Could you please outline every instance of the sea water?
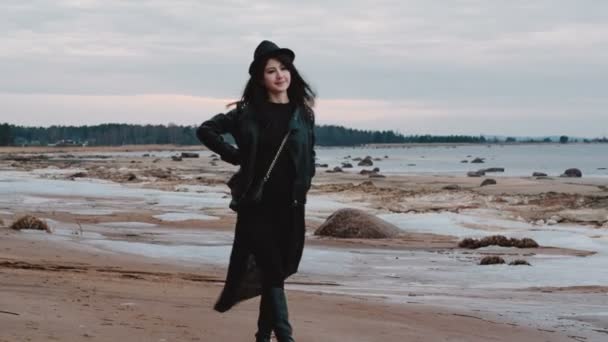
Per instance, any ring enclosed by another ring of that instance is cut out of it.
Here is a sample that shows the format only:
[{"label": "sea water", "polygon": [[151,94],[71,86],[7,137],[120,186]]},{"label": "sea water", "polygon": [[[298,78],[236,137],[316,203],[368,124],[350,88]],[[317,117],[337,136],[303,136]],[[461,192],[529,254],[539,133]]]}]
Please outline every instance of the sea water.
[{"label": "sea water", "polygon": [[[577,168],[582,171],[583,177],[608,177],[608,144],[535,144],[501,145],[398,145],[389,148],[357,147],[342,148],[338,147],[317,147],[317,163],[328,164],[329,168],[340,166],[343,161],[353,164],[353,171],[358,172],[361,168],[370,169],[378,166],[383,174],[424,174],[463,175],[470,171],[474,171],[485,168],[500,167],[505,169],[504,173],[492,174],[498,176],[531,176],[533,172],[543,172],[550,176],[558,176],[570,168]],[[369,156],[377,159],[372,167],[359,167],[353,158],[362,158]],[[476,158],[483,158],[485,163],[470,163]]]}]

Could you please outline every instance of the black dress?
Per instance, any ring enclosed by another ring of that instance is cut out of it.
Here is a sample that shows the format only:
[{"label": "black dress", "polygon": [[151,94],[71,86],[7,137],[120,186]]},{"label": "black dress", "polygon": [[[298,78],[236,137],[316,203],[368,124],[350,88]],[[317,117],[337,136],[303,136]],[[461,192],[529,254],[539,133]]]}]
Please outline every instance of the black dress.
[{"label": "black dress", "polygon": [[[264,186],[264,190],[261,204],[252,208],[244,213],[251,225],[252,253],[260,270],[261,281],[263,287],[282,287],[287,272],[284,262],[289,252],[288,248],[293,226],[293,216],[291,192],[295,175],[294,166],[285,147],[279,155],[267,182]],[[254,182],[261,182],[274,158],[287,131],[288,124],[295,108],[290,104],[267,103],[258,118],[261,132],[257,155]]]},{"label": "black dress", "polygon": [[[292,206],[292,190],[295,177],[295,169],[286,144],[279,156],[264,188],[261,204],[239,210],[231,259],[225,286],[215,306],[216,310],[223,312],[239,302],[261,294],[263,288],[283,287],[285,279],[296,272],[302,255],[305,229],[304,216],[304,206]],[[264,177],[287,131],[289,123],[295,109],[292,104],[283,104],[267,103],[258,114],[257,118],[261,133],[256,154],[254,184]]]}]

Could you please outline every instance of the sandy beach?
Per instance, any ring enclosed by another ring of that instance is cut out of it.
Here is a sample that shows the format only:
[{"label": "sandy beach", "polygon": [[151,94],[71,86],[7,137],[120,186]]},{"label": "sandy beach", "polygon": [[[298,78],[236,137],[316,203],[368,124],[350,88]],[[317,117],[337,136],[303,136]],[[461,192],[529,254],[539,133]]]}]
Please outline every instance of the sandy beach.
[{"label": "sandy beach", "polygon": [[[608,178],[501,177],[496,185],[479,187],[483,178],[440,174],[391,174],[384,178],[370,178],[353,171],[330,173],[319,167],[307,203],[307,240],[300,272],[288,280],[287,289],[296,341],[603,341],[608,337],[608,271]],[[227,207],[229,196],[225,181],[236,168],[217,160],[210,151],[202,151],[199,158],[171,159],[183,150],[172,146],[141,146],[114,148],[0,148],[0,341],[253,341],[259,299],[244,302],[223,315],[211,309],[220,290],[227,266],[235,216]],[[314,236],[314,230],[340,208],[358,208],[396,225],[403,233],[392,239],[339,239]],[[541,247],[523,249],[491,246],[473,250],[457,247],[462,238],[495,235],[535,238]],[[7,226],[26,213],[45,220],[53,231],[12,230]],[[490,254],[511,261],[523,258],[533,266],[478,265],[481,258]]]}]

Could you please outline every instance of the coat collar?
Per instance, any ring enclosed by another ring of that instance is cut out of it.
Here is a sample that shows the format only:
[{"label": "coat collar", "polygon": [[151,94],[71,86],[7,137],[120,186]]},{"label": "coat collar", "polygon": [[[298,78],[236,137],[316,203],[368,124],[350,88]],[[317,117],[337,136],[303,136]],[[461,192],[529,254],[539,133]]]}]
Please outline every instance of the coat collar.
[{"label": "coat collar", "polygon": [[294,131],[299,129],[301,125],[300,126],[301,114],[301,110],[300,106],[296,106],[296,107],[292,116],[289,122],[288,127],[290,131]]},{"label": "coat collar", "polygon": [[[295,131],[300,129],[302,118],[302,110],[301,106],[296,106],[294,110],[293,114],[288,124],[288,129],[291,131]],[[259,122],[259,117],[257,111],[253,110],[251,112],[252,118],[253,116],[255,123]]]}]

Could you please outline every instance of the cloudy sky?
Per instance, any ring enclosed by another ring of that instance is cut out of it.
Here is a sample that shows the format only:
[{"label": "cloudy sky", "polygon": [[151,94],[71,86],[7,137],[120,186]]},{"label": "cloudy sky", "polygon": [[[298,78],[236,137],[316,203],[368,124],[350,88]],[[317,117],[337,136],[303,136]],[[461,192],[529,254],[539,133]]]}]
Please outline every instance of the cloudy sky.
[{"label": "cloudy sky", "polygon": [[75,125],[111,122],[197,124],[224,109],[225,104],[240,97],[255,46],[265,38],[296,51],[296,66],[319,94],[316,115],[319,124],[336,124],[365,129],[391,129],[406,134],[467,134],[544,135],[563,134],[592,137],[608,135],[608,0],[310,0],[306,1],[194,0],[2,0],[0,10],[0,121],[23,125]]}]

